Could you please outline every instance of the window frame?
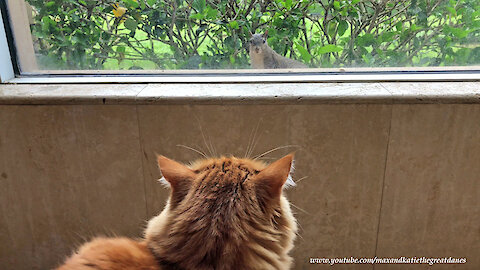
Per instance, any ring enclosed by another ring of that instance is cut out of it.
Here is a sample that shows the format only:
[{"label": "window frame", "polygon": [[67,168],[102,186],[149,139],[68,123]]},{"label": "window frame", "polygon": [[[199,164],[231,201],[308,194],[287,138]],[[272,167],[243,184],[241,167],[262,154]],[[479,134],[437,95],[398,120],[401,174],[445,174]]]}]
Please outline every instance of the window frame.
[{"label": "window frame", "polygon": [[16,66],[17,61],[13,58],[16,56],[15,46],[11,46],[11,42],[13,39],[13,34],[11,31],[8,12],[6,8],[6,1],[0,1],[0,18],[1,16],[0,25],[0,61],[3,65],[0,65],[0,82],[3,83],[15,78],[15,77],[19,72],[18,66]]},{"label": "window frame", "polygon": [[106,70],[41,70],[33,72],[22,72],[20,60],[18,56],[11,16],[8,11],[8,1],[0,1],[0,15],[2,19],[0,27],[0,59],[4,64],[0,69],[0,83],[26,83],[30,84],[67,83],[304,83],[327,82],[437,82],[480,81],[480,65],[470,66],[428,67],[345,68],[291,70],[254,70],[250,69],[240,70],[159,70],[144,71]]}]

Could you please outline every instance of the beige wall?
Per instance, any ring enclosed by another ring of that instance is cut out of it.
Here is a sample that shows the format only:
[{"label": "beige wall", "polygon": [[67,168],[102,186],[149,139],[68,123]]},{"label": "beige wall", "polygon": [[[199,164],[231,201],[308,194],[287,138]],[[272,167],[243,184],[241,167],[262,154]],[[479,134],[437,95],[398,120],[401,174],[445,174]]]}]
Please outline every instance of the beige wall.
[{"label": "beige wall", "polygon": [[[468,263],[457,269],[480,269],[480,105],[415,104],[407,105],[357,104],[309,105],[108,105],[0,106],[0,269],[46,269],[55,266],[78,245],[90,237],[98,234],[140,236],[144,222],[163,208],[168,191],[155,181],[160,177],[155,161],[156,152],[186,162],[199,157],[195,153],[176,146],[180,144],[195,147],[206,148],[198,123],[218,153],[244,155],[251,131],[260,123],[255,153],[260,153],[281,145],[297,145],[296,178],[309,177],[300,181],[297,187],[287,191],[300,225],[300,231],[293,254],[296,269],[373,269],[372,265],[329,266],[309,264],[309,257],[396,257],[400,256],[467,257]],[[375,269],[404,269],[405,265],[377,265]],[[292,149],[273,152],[269,157],[279,157]],[[451,269],[448,265],[437,265],[434,269]],[[410,269],[423,269],[429,267],[422,265]]]}]

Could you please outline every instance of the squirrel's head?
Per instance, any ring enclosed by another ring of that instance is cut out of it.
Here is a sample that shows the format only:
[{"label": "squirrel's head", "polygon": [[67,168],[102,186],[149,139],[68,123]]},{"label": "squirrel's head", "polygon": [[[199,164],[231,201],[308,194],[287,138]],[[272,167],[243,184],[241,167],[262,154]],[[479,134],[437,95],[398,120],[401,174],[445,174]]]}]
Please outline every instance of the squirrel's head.
[{"label": "squirrel's head", "polygon": [[252,35],[249,41],[250,45],[250,52],[258,53],[262,53],[265,48],[267,45],[267,40],[268,30],[263,34],[252,34]]}]

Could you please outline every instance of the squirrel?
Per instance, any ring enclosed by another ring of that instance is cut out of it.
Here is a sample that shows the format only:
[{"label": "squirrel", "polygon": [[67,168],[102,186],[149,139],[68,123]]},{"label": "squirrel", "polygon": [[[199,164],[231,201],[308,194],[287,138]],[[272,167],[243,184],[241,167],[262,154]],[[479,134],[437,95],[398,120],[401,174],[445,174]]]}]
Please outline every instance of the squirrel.
[{"label": "squirrel", "polygon": [[268,34],[268,30],[263,34],[252,34],[251,38],[249,42],[250,46],[249,50],[251,65],[252,68],[257,69],[278,69],[307,68],[306,65],[298,61],[284,57],[279,54],[269,47],[266,40]]}]

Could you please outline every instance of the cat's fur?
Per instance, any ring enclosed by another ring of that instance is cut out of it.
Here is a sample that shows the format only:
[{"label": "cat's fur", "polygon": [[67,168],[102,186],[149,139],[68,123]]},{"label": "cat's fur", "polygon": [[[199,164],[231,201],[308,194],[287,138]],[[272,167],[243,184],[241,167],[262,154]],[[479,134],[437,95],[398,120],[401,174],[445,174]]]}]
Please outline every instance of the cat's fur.
[{"label": "cat's fur", "polygon": [[249,42],[250,44],[249,53],[250,55],[251,67],[255,69],[282,69],[303,68],[307,68],[307,66],[300,62],[293,59],[287,58],[277,53],[271,48],[267,45],[267,37],[268,31],[266,31],[264,35],[258,34],[253,34]]},{"label": "cat's fur", "polygon": [[94,240],[83,245],[78,251],[65,261],[65,263],[56,270],[101,270],[159,270],[161,269],[155,258],[146,245],[145,241],[137,241],[126,238],[95,238]]},{"label": "cat's fur", "polygon": [[160,215],[151,219],[145,232],[145,241],[139,242],[123,238],[98,239],[86,244],[58,270],[83,269],[143,269],[147,270],[190,269],[206,270],[247,269],[289,269],[293,260],[288,254],[292,248],[297,229],[296,222],[291,212],[289,203],[281,191],[288,180],[293,161],[293,155],[288,155],[269,165],[254,160],[229,157],[201,160],[188,167],[162,156],[158,160],[163,179],[172,189],[171,194],[166,206]]}]

